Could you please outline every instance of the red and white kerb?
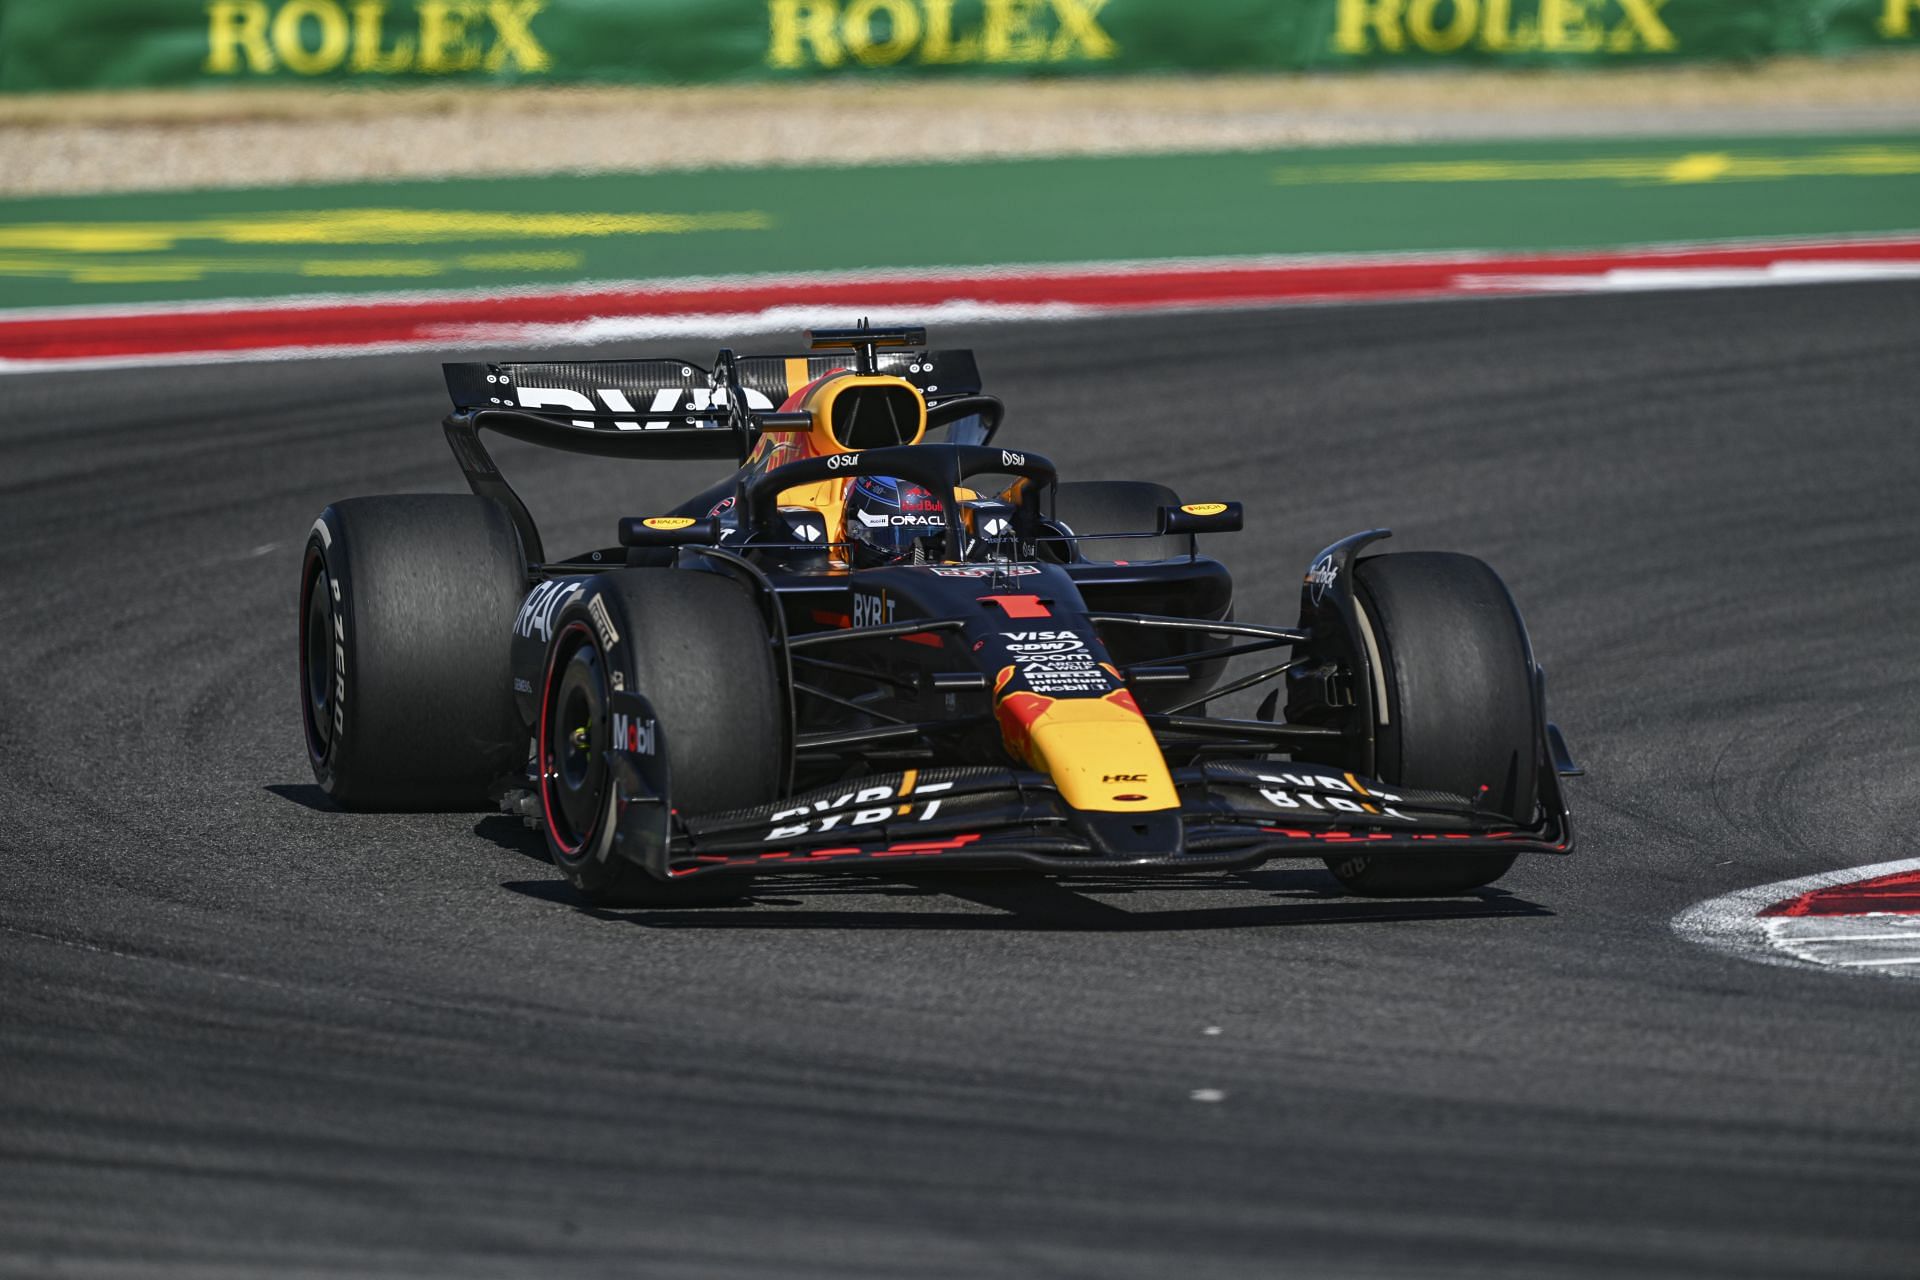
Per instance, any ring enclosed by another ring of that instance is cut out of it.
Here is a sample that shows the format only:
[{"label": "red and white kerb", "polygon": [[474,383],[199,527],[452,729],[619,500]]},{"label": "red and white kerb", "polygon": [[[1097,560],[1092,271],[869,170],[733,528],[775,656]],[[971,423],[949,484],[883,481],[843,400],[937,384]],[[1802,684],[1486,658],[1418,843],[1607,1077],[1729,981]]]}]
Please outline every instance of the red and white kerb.
[{"label": "red and white kerb", "polygon": [[1674,918],[1673,928],[1689,940],[1764,963],[1829,968],[1850,972],[1920,979],[1920,859],[1905,859],[1762,885],[1698,903]]}]

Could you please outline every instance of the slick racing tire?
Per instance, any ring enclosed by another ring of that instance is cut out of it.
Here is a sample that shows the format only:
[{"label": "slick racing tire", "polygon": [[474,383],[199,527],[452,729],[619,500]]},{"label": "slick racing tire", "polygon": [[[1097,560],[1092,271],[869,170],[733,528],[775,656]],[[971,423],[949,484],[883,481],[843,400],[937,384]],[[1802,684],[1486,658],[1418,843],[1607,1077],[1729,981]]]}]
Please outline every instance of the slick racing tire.
[{"label": "slick racing tire", "polygon": [[528,582],[520,542],[505,510],[490,500],[468,495],[399,495],[346,500],[328,507],[316,523],[306,546],[301,584],[300,676],[308,757],[318,784],[344,809],[367,811],[464,811],[490,808],[488,787],[524,761],[527,738],[514,706],[510,666],[510,632]]},{"label": "slick racing tire", "polygon": [[748,588],[732,578],[701,570],[635,570],[595,578],[562,609],[553,628],[536,731],[536,764],[548,851],[560,872],[588,901],[609,905],[699,905],[738,898],[750,884],[746,876],[701,876],[682,883],[667,883],[614,850],[616,793],[604,756],[611,739],[611,694],[618,687],[645,697],[655,716],[656,750],[664,753],[671,780],[670,805],[679,813],[707,813],[759,805],[775,799],[784,781],[786,712],[766,622]]},{"label": "slick racing tire", "polygon": [[[1471,796],[1487,786],[1486,806],[1524,826],[1532,820],[1538,793],[1539,756],[1528,642],[1521,619],[1504,584],[1489,566],[1471,556],[1446,553],[1406,553],[1362,559],[1355,569],[1356,597],[1380,658],[1378,693],[1384,690],[1387,715],[1377,729],[1376,774],[1384,782]],[[1350,892],[1371,896],[1453,895],[1490,884],[1506,873],[1515,859],[1511,854],[1355,855],[1326,859],[1328,867]]]},{"label": "slick racing tire", "polygon": [[[1054,519],[1072,535],[1149,532],[1157,529],[1161,507],[1180,503],[1174,490],[1158,483],[1130,481],[1086,481],[1059,483]],[[1188,537],[1158,535],[1147,538],[1092,540],[1076,544],[1085,560],[1103,563],[1157,560],[1187,555]]]}]

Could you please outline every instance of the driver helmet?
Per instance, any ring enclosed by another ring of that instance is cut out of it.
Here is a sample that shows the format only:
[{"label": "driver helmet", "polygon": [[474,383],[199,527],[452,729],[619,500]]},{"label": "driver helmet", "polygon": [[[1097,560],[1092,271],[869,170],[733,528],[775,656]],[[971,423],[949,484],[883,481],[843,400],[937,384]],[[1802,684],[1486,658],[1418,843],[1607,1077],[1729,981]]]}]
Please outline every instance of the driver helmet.
[{"label": "driver helmet", "polygon": [[845,526],[852,564],[857,568],[904,563],[918,564],[941,559],[947,522],[939,499],[928,488],[884,476],[860,476],[851,484],[845,502]]}]

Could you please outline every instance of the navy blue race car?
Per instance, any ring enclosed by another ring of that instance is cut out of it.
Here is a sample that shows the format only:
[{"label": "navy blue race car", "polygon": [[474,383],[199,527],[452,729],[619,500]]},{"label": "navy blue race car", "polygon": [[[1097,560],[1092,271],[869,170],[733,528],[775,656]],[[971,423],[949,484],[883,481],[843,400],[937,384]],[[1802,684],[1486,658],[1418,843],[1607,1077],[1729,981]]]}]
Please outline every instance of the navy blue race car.
[{"label": "navy blue race car", "polygon": [[[757,876],[983,863],[1060,873],[1234,869],[1278,858],[1321,858],[1354,893],[1453,894],[1495,881],[1520,853],[1568,853],[1573,839],[1559,778],[1576,771],[1545,709],[1545,681],[1509,592],[1490,567],[1464,554],[1375,554],[1383,529],[1343,537],[1310,561],[1292,626],[1236,620],[1230,571],[1199,548],[1242,527],[1239,503],[1184,500],[1159,483],[1062,481],[1048,458],[1000,442],[1001,402],[984,392],[972,352],[926,349],[923,330],[815,330],[805,355],[718,358],[710,369],[680,359],[446,365],[455,408],[443,428],[473,494],[354,498],[327,507],[311,531],[302,572],[301,674],[307,749],[317,780],[341,806],[362,811],[500,807],[540,827],[556,868],[592,900],[678,904],[736,896]],[[610,545],[556,558],[482,443],[483,431],[613,460],[731,458],[735,471],[670,511],[609,518]],[[1267,687],[1250,719],[1209,715],[1210,702]]]}]

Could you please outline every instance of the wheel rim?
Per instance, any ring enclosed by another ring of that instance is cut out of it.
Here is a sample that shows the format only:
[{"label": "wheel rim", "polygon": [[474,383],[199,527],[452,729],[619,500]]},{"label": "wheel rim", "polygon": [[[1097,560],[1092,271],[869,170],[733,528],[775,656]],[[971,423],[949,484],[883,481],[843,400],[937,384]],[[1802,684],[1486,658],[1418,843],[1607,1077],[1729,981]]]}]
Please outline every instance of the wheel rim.
[{"label": "wheel rim", "polygon": [[584,627],[575,624],[564,631],[555,653],[542,713],[542,778],[549,828],[556,846],[568,855],[579,855],[592,842],[604,809],[607,780],[605,757],[608,736],[605,685],[601,655]]},{"label": "wheel rim", "polygon": [[311,576],[303,622],[302,669],[309,751],[316,760],[325,760],[332,744],[334,703],[333,624],[330,578],[323,565]]}]

